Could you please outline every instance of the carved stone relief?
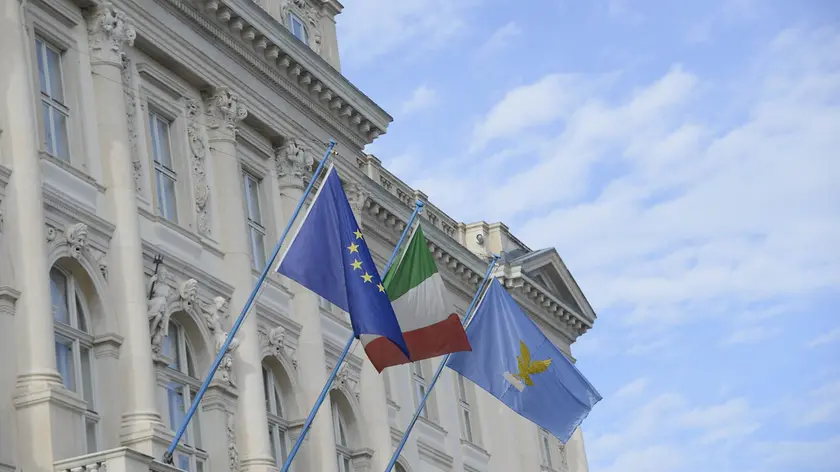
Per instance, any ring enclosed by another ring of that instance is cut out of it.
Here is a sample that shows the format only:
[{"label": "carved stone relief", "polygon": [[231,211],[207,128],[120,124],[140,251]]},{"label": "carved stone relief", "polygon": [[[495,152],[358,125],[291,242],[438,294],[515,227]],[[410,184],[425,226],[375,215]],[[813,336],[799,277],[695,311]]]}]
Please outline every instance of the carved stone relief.
[{"label": "carved stone relief", "polygon": [[160,267],[157,273],[152,275],[149,280],[147,291],[151,290],[151,297],[147,302],[147,308],[148,320],[150,324],[150,333],[153,353],[157,356],[161,354],[162,342],[168,331],[170,315],[168,312],[167,307],[174,298],[180,296],[177,294],[173,294],[168,272],[165,267]]},{"label": "carved stone relief", "polygon": [[349,373],[348,368],[342,368],[337,375],[335,379],[335,385],[344,389],[354,395],[357,401],[360,399],[360,384],[359,380]]},{"label": "carved stone relief", "polygon": [[[214,346],[216,354],[220,352],[229,335],[222,327],[222,320],[228,318],[227,302],[224,297],[216,296],[212,304],[203,307],[202,312],[205,322],[213,337],[214,341]],[[232,353],[239,347],[239,340],[234,337],[229,344],[226,352],[223,357],[216,374],[217,378],[223,382],[235,387],[236,385],[232,377],[232,370],[233,364]]]},{"label": "carved stone relief", "polygon": [[206,114],[208,118],[207,128],[222,131],[226,131],[231,134],[235,133],[236,124],[247,117],[248,111],[242,103],[239,95],[230,91],[228,87],[221,86],[204,93],[205,100],[205,104],[207,108]]},{"label": "carved stone relief", "polygon": [[134,91],[132,68],[131,61],[123,54],[122,61],[122,77],[128,127],[129,137],[133,167],[133,176],[135,183],[135,188],[138,193],[142,191],[142,176],[141,174],[142,162],[139,156],[138,144],[137,119],[137,112],[136,97]]},{"label": "carved stone relief", "polygon": [[3,230],[4,220],[4,203],[3,199],[0,199],[0,232],[1,234]]},{"label": "carved stone relief", "polygon": [[240,462],[235,437],[235,422],[233,414],[227,414],[226,434],[229,459],[229,467],[232,472],[238,472]]},{"label": "carved stone relief", "polygon": [[187,132],[189,145],[192,157],[192,170],[194,186],[194,196],[197,214],[197,225],[199,234],[206,236],[211,235],[211,229],[208,203],[210,198],[210,187],[207,180],[206,165],[207,145],[206,140],[197,122],[198,115],[200,110],[200,105],[196,100],[188,99],[186,103]]},{"label": "carved stone relief", "polygon": [[368,198],[370,196],[370,192],[369,192],[356,182],[350,182],[346,187],[345,191],[352,208],[357,214],[360,217]]},{"label": "carved stone relief", "polygon": [[267,331],[263,330],[259,331],[259,336],[262,347],[277,359],[281,359],[284,355],[291,360],[294,369],[297,369],[296,350],[292,345],[286,343],[287,335],[285,328],[281,326],[277,326]]},{"label": "carved stone relief", "polygon": [[318,11],[315,7],[309,7],[306,12],[307,21],[310,28],[310,32],[309,36],[310,46],[316,54],[320,55],[322,38],[320,27],[320,15]]},{"label": "carved stone relief", "polygon": [[88,246],[88,226],[83,223],[76,223],[67,226],[62,233],[59,229],[47,225],[46,234],[46,241],[49,243],[68,246],[71,257],[78,260],[87,255],[89,259],[96,263],[100,272],[107,279],[107,264],[106,262],[107,254],[101,250]]},{"label": "carved stone relief", "polygon": [[121,64],[122,51],[123,43],[132,46],[136,36],[136,31],[129,23],[124,12],[115,9],[111,3],[104,2],[91,9],[88,21],[88,31],[90,42],[91,57],[97,62],[106,62],[116,64]]},{"label": "carved stone relief", "polygon": [[300,141],[295,138],[288,138],[284,145],[275,149],[275,162],[277,174],[280,179],[281,183],[301,183],[304,177],[311,169],[315,162],[307,147]]}]

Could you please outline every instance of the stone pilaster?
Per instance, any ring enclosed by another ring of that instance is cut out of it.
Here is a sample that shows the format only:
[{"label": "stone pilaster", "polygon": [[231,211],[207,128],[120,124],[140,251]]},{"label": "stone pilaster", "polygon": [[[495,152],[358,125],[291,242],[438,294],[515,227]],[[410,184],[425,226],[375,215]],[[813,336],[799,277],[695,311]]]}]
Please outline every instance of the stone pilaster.
[{"label": "stone pilaster", "polygon": [[[298,371],[307,373],[299,378],[302,391],[301,398],[316,399],[327,381],[326,363],[324,351],[322,323],[317,295],[293,281],[289,281],[289,287],[294,297],[292,301],[293,317],[302,327],[298,343]],[[276,163],[280,192],[280,214],[278,220],[279,230],[284,229],[304,192],[304,176],[310,175],[314,160],[310,150],[298,140],[289,137],[282,147],[276,150]],[[316,470],[326,472],[337,472],[336,454],[329,397],[327,397],[316,415],[299,454],[307,454],[308,470]],[[313,400],[303,403],[302,413],[304,417],[309,414]],[[295,226],[301,221],[299,217]],[[284,245],[288,246],[288,239]]]},{"label": "stone pilaster", "polygon": [[12,168],[4,203],[5,222],[3,231],[9,247],[16,248],[11,252],[11,265],[19,297],[15,303],[15,315],[12,321],[16,362],[12,365],[6,363],[10,375],[16,375],[15,401],[16,439],[16,466],[28,472],[51,472],[58,439],[50,433],[52,421],[51,408],[53,393],[63,389],[55,361],[47,258],[45,242],[44,208],[41,187],[42,178],[37,145],[39,125],[36,109],[37,88],[32,89],[37,67],[31,60],[34,56],[34,38],[25,23],[21,1],[0,2],[0,55],[3,65],[0,74],[0,88],[3,92],[2,120],[5,162]]},{"label": "stone pilaster", "polygon": [[120,360],[122,376],[121,383],[129,387],[122,390],[122,418],[120,430],[121,444],[132,447],[144,453],[153,455],[166,445],[164,440],[155,440],[157,431],[164,430],[155,402],[153,361],[147,313],[147,304],[136,196],[135,168],[132,156],[122,80],[122,63],[123,47],[132,45],[136,34],[124,13],[115,9],[111,3],[101,3],[89,11],[87,18],[98,133],[108,214],[116,226],[109,252],[111,272],[120,276],[110,278],[114,310],[125,338],[121,347]]},{"label": "stone pilaster", "polygon": [[[216,206],[220,215],[224,215],[226,224],[220,226],[220,237],[226,271],[235,288],[230,303],[231,319],[235,320],[244,306],[254,285],[242,193],[241,171],[236,155],[236,124],[247,116],[247,111],[241,102],[239,96],[225,87],[217,87],[204,93],[210,151],[216,188],[230,196],[218,199]],[[276,466],[271,456],[267,428],[264,393],[260,366],[261,362],[256,313],[251,313],[242,324],[236,336],[241,342],[234,355],[234,373],[239,391],[235,432],[240,467],[243,472],[276,470]]]}]

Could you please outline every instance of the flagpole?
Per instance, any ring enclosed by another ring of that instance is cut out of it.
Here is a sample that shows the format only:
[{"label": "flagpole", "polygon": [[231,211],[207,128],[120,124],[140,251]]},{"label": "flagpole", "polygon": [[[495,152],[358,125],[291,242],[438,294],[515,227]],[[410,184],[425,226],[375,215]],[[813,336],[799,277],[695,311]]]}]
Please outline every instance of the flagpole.
[{"label": "flagpole", "polygon": [[[425,405],[430,394],[441,374],[451,354],[444,356],[427,389],[412,419],[407,427],[400,443],[394,452],[390,461],[384,472],[390,472],[395,465],[407,441],[409,436]],[[500,256],[494,254],[493,258],[471,303],[467,310],[464,325],[465,330],[469,326],[474,314],[473,309],[478,301],[483,290]]]},{"label": "flagpole", "polygon": [[[350,350],[355,337],[352,332],[340,356],[339,356],[331,373],[320,394],[312,408],[294,445],[283,465],[281,472],[288,472],[294,458],[299,450],[308,431],[309,430],[317,412],[324,401],[339,370]],[[425,204],[421,201],[416,199],[415,207],[397,244],[383,271],[383,275],[387,273],[394,261],[405,238],[409,232],[414,221]]]},{"label": "flagpole", "polygon": [[241,312],[232,327],[217,355],[205,380],[192,402],[184,421],[178,430],[171,444],[163,456],[163,461],[168,464],[173,464],[173,455],[178,443],[183,435],[198,406],[224,357],[227,353],[229,346],[247,315],[277,257],[283,243],[311,191],[318,176],[321,172],[336,144],[335,140],[331,139],[322,159],[314,172],[312,177],[276,245],[272,254]]}]

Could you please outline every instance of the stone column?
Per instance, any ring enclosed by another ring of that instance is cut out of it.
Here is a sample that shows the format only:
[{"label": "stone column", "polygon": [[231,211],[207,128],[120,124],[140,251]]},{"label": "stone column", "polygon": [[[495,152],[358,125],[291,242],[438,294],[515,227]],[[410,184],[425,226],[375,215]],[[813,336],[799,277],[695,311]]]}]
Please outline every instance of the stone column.
[{"label": "stone column", "polygon": [[[235,126],[248,115],[237,94],[231,92],[225,87],[217,87],[204,93],[205,105],[207,109],[209,143],[217,194],[216,207],[224,219],[224,224],[220,225],[220,237],[225,267],[229,280],[235,287],[230,303],[231,322],[239,315],[254,287],[242,189],[241,172],[236,155]],[[234,370],[239,390],[236,419],[236,433],[242,472],[276,470],[270,451],[261,368],[260,343],[258,336],[256,312],[252,312],[243,323],[236,335],[240,342],[234,356]]]},{"label": "stone column", "polygon": [[[302,390],[301,395],[301,410],[305,419],[324,386],[328,377],[324,351],[322,326],[317,295],[293,281],[289,281],[289,288],[293,295],[292,306],[293,310],[292,318],[303,326],[298,343],[298,371],[304,373],[299,379]],[[280,232],[284,229],[303,194],[304,186],[303,178],[314,161],[306,147],[293,138],[289,138],[282,148],[276,150],[276,160],[280,191],[280,216],[277,220]],[[327,397],[316,415],[300,453],[307,453],[309,470],[327,472],[337,472],[336,454],[329,397]],[[304,211],[304,207],[296,222],[296,227]],[[288,247],[288,238],[280,254]],[[289,236],[294,234],[294,229]]]},{"label": "stone column", "polygon": [[120,443],[153,456],[166,440],[159,441],[155,450],[156,431],[165,431],[155,404],[155,377],[147,312],[147,303],[133,166],[122,80],[122,49],[124,45],[132,46],[136,34],[123,12],[117,10],[109,3],[101,3],[91,11],[88,20],[91,66],[95,96],[97,125],[108,214],[115,227],[109,253],[111,273],[117,275],[109,279],[114,310],[124,337],[120,355],[122,377],[122,419],[120,429]]},{"label": "stone column", "polygon": [[26,28],[21,1],[4,1],[0,6],[0,82],[0,94],[3,134],[4,156],[12,171],[6,191],[4,235],[11,250],[11,264],[15,287],[21,293],[15,303],[14,330],[16,364],[8,366],[11,376],[16,370],[16,391],[15,395],[17,444],[16,466],[28,472],[52,472],[56,439],[50,432],[52,421],[50,401],[54,392],[61,389],[61,379],[56,369],[46,246],[39,152],[39,125],[35,107],[38,91],[32,87],[37,75],[37,65],[30,60],[34,55],[34,38]]}]

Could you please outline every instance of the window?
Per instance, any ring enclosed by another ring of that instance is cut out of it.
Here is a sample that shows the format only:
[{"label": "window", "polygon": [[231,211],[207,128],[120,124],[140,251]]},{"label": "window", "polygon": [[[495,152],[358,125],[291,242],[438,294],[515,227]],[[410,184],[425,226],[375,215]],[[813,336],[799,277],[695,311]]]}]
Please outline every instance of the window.
[{"label": "window", "polygon": [[78,394],[86,403],[84,434],[87,454],[98,451],[98,438],[97,427],[100,418],[96,411],[96,398],[94,386],[94,374],[92,353],[93,337],[89,330],[90,325],[85,301],[73,276],[55,267],[50,270],[51,299],[55,333],[55,352],[57,369],[66,388]]},{"label": "window", "polygon": [[260,180],[247,172],[243,172],[246,214],[251,252],[252,267],[259,270],[263,269],[266,263],[266,258],[264,244],[266,230],[262,222],[259,193]]},{"label": "window", "polygon": [[[174,321],[170,321],[167,337],[164,342],[163,353],[171,362],[164,370],[167,380],[167,398],[170,428],[174,431],[181,427],[185,419],[193,398],[198,392],[201,382],[197,379],[192,351],[187,341],[183,327]],[[200,430],[199,421],[200,415],[197,411],[188,426],[176,451],[174,459],[177,467],[192,472],[203,472],[207,454],[201,448]]]},{"label": "window", "polygon": [[331,312],[333,304],[326,299],[320,296],[318,297],[319,303],[319,308],[327,312]]},{"label": "window", "polygon": [[545,429],[540,428],[540,441],[541,455],[542,465],[549,468],[552,468],[551,452],[549,434]]},{"label": "window", "polygon": [[35,42],[38,66],[43,126],[43,144],[47,153],[59,159],[69,162],[70,158],[69,140],[67,125],[69,114],[64,89],[62,70],[62,53],[56,48],[40,38],[36,38]]},{"label": "window", "polygon": [[[414,388],[415,406],[418,408],[426,392],[426,381],[423,373],[422,362],[415,362],[411,364]],[[428,405],[424,405],[421,412],[421,416],[428,419]]]},{"label": "window", "polygon": [[338,468],[338,472],[352,472],[352,459],[350,452],[346,424],[337,403],[333,399],[331,407],[332,411],[333,427],[335,437],[337,456]]},{"label": "window", "polygon": [[268,420],[269,438],[272,455],[279,467],[283,465],[288,455],[287,432],[288,424],[284,417],[279,385],[274,375],[270,370],[263,366],[262,370]]},{"label": "window", "polygon": [[175,189],[177,175],[174,170],[170,142],[170,121],[153,112],[149,112],[149,128],[154,164],[157,193],[157,206],[159,214],[170,221],[177,222],[176,194]]},{"label": "window", "polygon": [[458,395],[459,401],[461,421],[462,439],[474,444],[472,429],[471,406],[468,399],[464,377],[460,375],[456,374],[457,378]]},{"label": "window", "polygon": [[293,35],[303,42],[308,44],[307,37],[307,33],[302,20],[297,16],[293,13],[290,12],[288,16],[289,28]]}]

